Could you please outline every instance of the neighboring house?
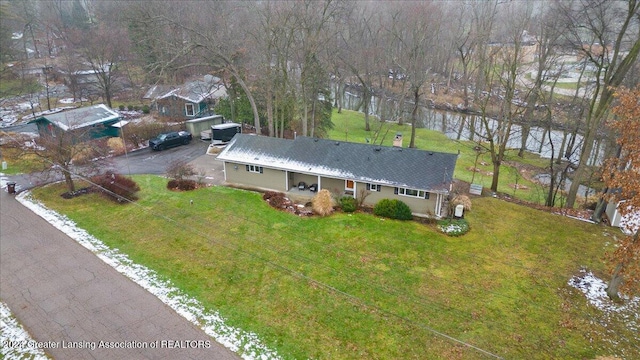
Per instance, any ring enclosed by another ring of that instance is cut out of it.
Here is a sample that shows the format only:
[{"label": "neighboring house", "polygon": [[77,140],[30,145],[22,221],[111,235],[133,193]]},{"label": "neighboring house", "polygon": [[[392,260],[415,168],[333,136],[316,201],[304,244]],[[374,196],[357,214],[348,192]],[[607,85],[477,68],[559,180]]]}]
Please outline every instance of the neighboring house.
[{"label": "neighboring house", "polygon": [[157,85],[153,87],[147,92],[143,98],[148,99],[152,101],[151,108],[157,115],[174,119],[189,120],[209,116],[214,114],[213,110],[219,99],[227,96],[226,89],[219,78],[212,76],[205,76],[203,80],[197,80],[188,82],[180,86]]},{"label": "neighboring house", "polygon": [[326,189],[335,194],[352,196],[357,199],[363,200],[363,204],[370,206],[385,198],[402,200],[410,207],[415,215],[440,217],[445,215],[444,203],[451,188],[453,174],[457,159],[457,154],[442,153],[408,148],[379,146],[305,137],[298,137],[294,140],[242,134],[237,134],[216,159],[224,162],[225,180],[227,184],[262,190],[271,190],[283,192],[296,191],[300,182],[317,185],[317,190]]},{"label": "neighboring house", "polygon": [[29,122],[37,124],[39,135],[51,135],[56,136],[64,132],[73,132],[77,138],[82,140],[99,138],[109,136],[115,137],[119,135],[119,131],[117,124],[120,120],[120,115],[103,104],[88,107],[78,108],[64,111],[59,113],[43,115]]}]

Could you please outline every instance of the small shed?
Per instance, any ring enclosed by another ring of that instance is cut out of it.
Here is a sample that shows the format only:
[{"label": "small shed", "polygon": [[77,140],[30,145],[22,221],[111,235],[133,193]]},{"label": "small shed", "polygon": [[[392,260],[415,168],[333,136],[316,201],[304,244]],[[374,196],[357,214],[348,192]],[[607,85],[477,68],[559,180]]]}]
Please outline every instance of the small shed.
[{"label": "small shed", "polygon": [[68,132],[72,132],[78,138],[85,140],[106,137],[115,137],[119,136],[119,128],[112,126],[120,121],[120,115],[103,104],[93,106],[73,109],[53,114],[43,115],[28,123],[36,123],[40,135],[54,135]]},{"label": "small shed", "polygon": [[200,135],[201,139],[206,140],[211,139],[211,126],[224,123],[224,117],[221,115],[213,115],[205,117],[189,120],[185,122],[186,126],[186,130],[190,132],[195,136]]}]

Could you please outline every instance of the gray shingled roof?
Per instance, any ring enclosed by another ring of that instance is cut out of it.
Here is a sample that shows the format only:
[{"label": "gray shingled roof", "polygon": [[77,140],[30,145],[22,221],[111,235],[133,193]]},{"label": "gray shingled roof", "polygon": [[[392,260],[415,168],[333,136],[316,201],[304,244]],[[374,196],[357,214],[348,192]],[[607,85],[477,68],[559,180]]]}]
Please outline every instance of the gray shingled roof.
[{"label": "gray shingled roof", "polygon": [[93,106],[78,108],[53,114],[44,115],[35,120],[45,119],[66,131],[80,128],[101,123],[112,120],[116,120],[120,118],[120,115],[103,104]]},{"label": "gray shingled roof", "polygon": [[434,192],[448,192],[457,158],[456,154],[434,152],[416,149],[391,147],[303,137],[292,140],[242,134],[237,134],[218,156],[218,160],[235,162],[285,170],[392,186],[403,187]]},{"label": "gray shingled roof", "polygon": [[219,78],[212,76],[210,81],[196,80],[188,82],[180,86],[165,86],[157,85],[153,87],[145,94],[145,98],[162,99],[173,96],[195,103],[199,103],[208,98],[221,98],[227,95],[226,89]]}]

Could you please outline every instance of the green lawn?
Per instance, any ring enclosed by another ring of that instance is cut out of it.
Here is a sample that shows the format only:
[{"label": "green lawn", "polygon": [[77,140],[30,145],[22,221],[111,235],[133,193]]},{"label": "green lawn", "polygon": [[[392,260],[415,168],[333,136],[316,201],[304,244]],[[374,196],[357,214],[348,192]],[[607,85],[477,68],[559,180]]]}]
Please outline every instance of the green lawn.
[{"label": "green lawn", "polygon": [[462,237],[445,237],[429,225],[380,219],[364,213],[337,214],[324,218],[301,218],[271,209],[257,193],[221,187],[201,189],[191,192],[171,192],[165,189],[166,179],[154,176],[135,176],[141,188],[138,204],[116,205],[94,194],[67,200],[61,199],[62,184],[33,190],[34,195],[50,207],[66,215],[109,246],[129,255],[132,260],[151,268],[209,308],[218,310],[231,325],[255,333],[285,358],[360,359],[463,359],[488,358],[485,354],[436,334],[442,333],[508,359],[559,358],[591,359],[598,355],[625,353],[628,358],[640,356],[633,334],[623,326],[623,320],[609,319],[587,304],[583,294],[567,285],[567,280],[583,266],[606,278],[601,260],[608,239],[602,232],[611,230],[489,198],[477,198],[466,217],[472,230]]},{"label": "green lawn", "polygon": [[3,170],[0,167],[0,172],[9,175],[41,171],[44,167],[42,159],[33,154],[24,154],[19,149],[11,148],[3,148],[0,154],[0,162],[6,162],[7,168]]}]

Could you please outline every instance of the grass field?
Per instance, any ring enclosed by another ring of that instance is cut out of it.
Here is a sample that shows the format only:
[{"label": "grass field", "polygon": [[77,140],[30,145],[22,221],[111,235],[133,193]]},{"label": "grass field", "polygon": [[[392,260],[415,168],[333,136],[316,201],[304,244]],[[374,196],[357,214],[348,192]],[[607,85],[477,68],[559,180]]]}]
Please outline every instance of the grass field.
[{"label": "grass field", "polygon": [[355,359],[484,359],[492,356],[441,335],[445,334],[492,354],[511,359],[591,359],[599,355],[624,354],[629,358],[640,357],[634,334],[624,326],[624,318],[602,314],[588,304],[582,293],[566,284],[583,266],[606,279],[601,259],[612,230],[489,198],[477,198],[467,216],[472,231],[461,237],[446,237],[429,225],[380,219],[362,212],[349,215],[340,213],[324,218],[301,218],[271,209],[257,193],[221,187],[201,189],[191,192],[171,192],[165,189],[167,179],[153,176],[135,176],[142,190],[137,204],[117,205],[93,194],[65,200],[58,195],[65,191],[61,184],[33,190],[34,195],[50,207],[65,214],[109,246],[128,254],[131,259],[152,269],[209,308],[218,310],[232,326],[257,333],[263,341],[286,358]]}]

